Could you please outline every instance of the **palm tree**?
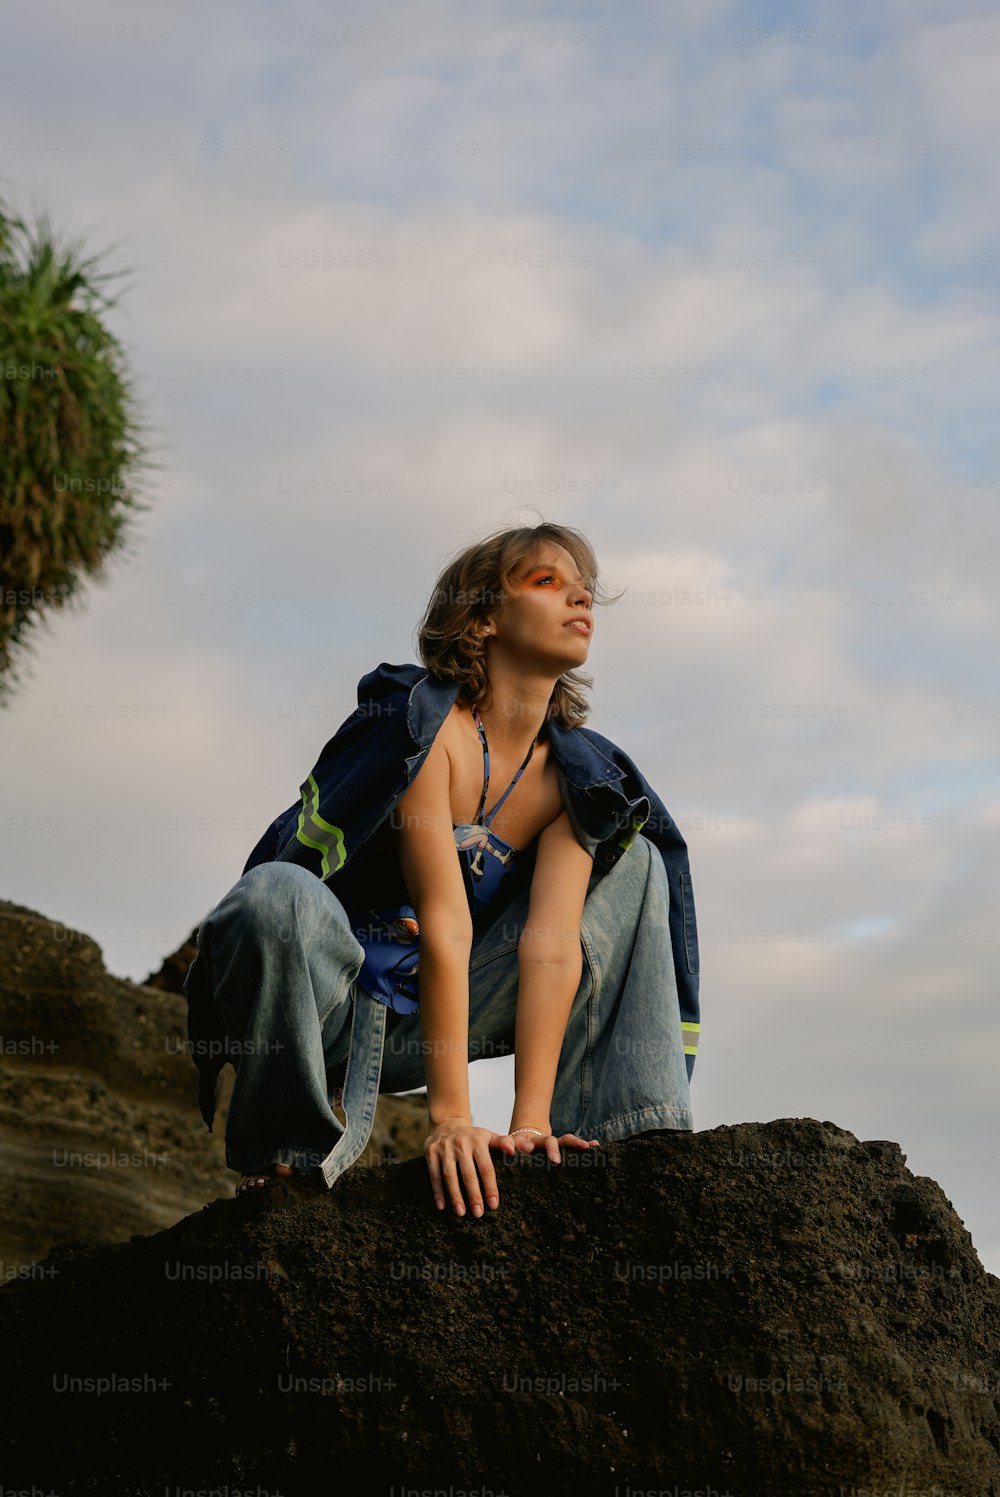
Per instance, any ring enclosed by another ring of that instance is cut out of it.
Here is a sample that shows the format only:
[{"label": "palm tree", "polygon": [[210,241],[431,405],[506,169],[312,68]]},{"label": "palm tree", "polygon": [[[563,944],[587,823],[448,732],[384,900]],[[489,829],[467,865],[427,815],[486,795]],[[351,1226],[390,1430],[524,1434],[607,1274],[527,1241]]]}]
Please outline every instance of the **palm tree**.
[{"label": "palm tree", "polygon": [[106,559],[127,547],[131,513],[148,508],[133,492],[135,476],[150,464],[122,347],[99,316],[118,302],[105,291],[107,281],[126,272],[98,270],[98,256],[82,257],[78,242],[59,248],[44,215],[33,232],[0,201],[0,707],[6,707],[20,677],[17,656],[30,644],[32,631],[49,609],[59,609],[80,593],[85,579],[104,580]]}]

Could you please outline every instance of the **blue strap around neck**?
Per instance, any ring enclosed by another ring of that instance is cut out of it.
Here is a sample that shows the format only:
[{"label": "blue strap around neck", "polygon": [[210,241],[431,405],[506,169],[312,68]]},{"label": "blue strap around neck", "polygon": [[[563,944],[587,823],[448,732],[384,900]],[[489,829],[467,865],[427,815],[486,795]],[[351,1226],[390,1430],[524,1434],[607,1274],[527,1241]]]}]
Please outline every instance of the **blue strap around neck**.
[{"label": "blue strap around neck", "polygon": [[532,743],[522,764],[514,776],[510,784],[500,798],[487,818],[482,819],[485,806],[489,782],[489,751],[484,726],[476,706],[472,708],[484,752],[484,779],[482,797],[476,819],[477,824],[489,826],[497,811],[516,784],[531,759],[537,737]]}]

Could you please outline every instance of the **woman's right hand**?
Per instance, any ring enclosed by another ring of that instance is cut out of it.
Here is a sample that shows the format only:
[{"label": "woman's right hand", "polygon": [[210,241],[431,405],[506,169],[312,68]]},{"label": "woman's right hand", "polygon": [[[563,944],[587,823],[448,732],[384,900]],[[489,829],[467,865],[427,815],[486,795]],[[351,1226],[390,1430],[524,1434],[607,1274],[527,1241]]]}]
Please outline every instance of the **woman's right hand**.
[{"label": "woman's right hand", "polygon": [[474,1126],[469,1118],[459,1117],[444,1120],[433,1126],[423,1145],[436,1206],[444,1210],[446,1195],[458,1216],[466,1214],[460,1181],[464,1182],[472,1214],[477,1217],[483,1214],[483,1194],[490,1209],[496,1209],[500,1201],[494,1167],[489,1149],[500,1149],[511,1157],[515,1151],[514,1142],[509,1135],[501,1135],[487,1128]]}]

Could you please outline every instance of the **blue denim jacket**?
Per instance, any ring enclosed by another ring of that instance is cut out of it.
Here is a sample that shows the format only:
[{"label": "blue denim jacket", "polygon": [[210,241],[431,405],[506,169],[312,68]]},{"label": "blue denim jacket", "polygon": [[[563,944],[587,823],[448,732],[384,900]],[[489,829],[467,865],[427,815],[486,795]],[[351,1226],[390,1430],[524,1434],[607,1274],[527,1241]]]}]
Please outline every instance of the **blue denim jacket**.
[{"label": "blue denim jacket", "polygon": [[[349,910],[356,905],[352,861],[359,850],[386,821],[420,768],[460,689],[458,683],[434,677],[422,665],[382,663],[358,682],[358,706],[325,745],[297,800],[270,824],[249,855],[242,872],[276,859],[297,862],[323,879]],[[565,729],[552,717],[547,725],[563,803],[577,837],[594,859],[592,882],[607,874],[640,833],[653,843],[663,860],[669,889],[669,929],[689,1079],[692,1075],[699,1034],[699,954],[693,890],[686,843],[676,824],[630,757],[608,739],[588,727]],[[186,978],[190,1039],[206,1036],[209,1027],[195,975],[196,959]],[[213,1067],[202,1064],[196,1044],[195,1059],[203,1076],[199,1096],[209,1128],[214,1110],[215,1077],[226,1057]]]}]

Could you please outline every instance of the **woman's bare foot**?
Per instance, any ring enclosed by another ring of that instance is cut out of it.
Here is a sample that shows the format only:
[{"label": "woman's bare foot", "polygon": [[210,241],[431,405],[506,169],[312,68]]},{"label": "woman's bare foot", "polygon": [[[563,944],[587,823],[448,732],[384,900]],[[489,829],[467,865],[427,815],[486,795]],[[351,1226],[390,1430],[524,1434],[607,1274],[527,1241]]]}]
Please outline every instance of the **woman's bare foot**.
[{"label": "woman's bare foot", "polygon": [[292,1167],[277,1162],[266,1171],[243,1175],[235,1190],[237,1195],[245,1192],[250,1189],[263,1189],[272,1179],[292,1177],[295,1173]]}]

